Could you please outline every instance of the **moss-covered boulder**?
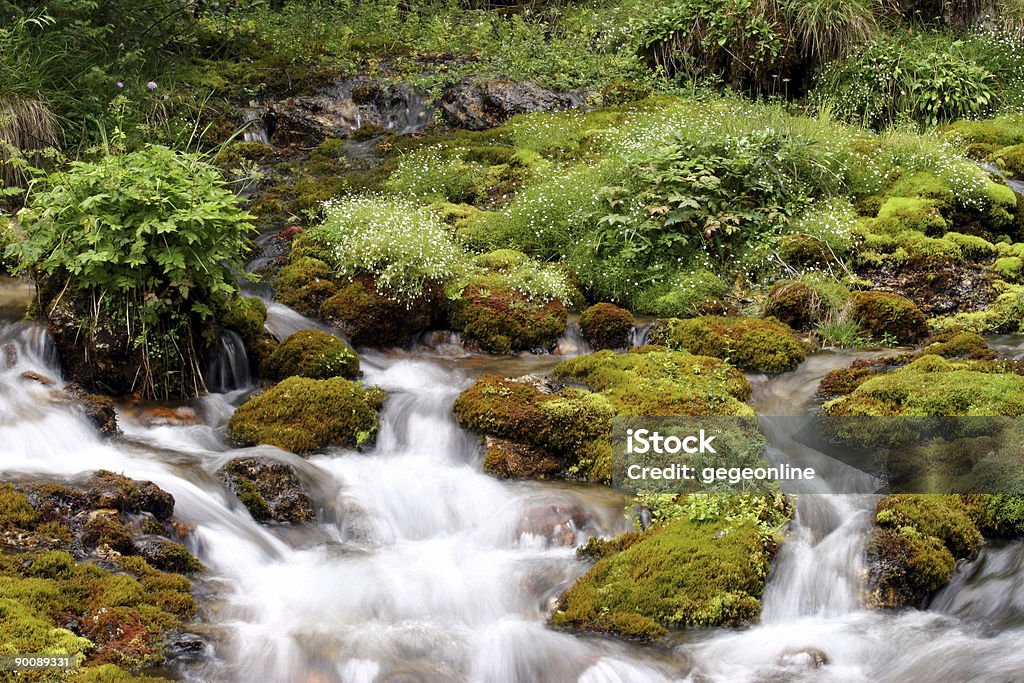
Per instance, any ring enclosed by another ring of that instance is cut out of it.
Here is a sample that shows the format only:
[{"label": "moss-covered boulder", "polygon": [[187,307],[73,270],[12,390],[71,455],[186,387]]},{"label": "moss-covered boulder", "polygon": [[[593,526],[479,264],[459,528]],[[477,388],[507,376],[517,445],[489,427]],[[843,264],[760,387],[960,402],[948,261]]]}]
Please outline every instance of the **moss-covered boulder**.
[{"label": "moss-covered boulder", "polygon": [[269,444],[304,456],[331,445],[351,447],[361,445],[372,440],[378,427],[377,412],[383,400],[383,392],[376,388],[367,389],[343,378],[320,380],[292,376],[265,392],[254,397],[238,408],[229,421],[228,428],[229,438],[242,445]]},{"label": "moss-covered boulder", "polygon": [[927,334],[926,316],[914,302],[897,294],[882,292],[855,292],[851,297],[849,313],[853,319],[857,320],[861,331],[875,340],[890,338],[901,344],[909,344],[917,342]]},{"label": "moss-covered boulder", "polygon": [[464,338],[490,353],[507,354],[518,351],[551,351],[566,330],[567,311],[560,301],[534,301],[516,290],[471,283],[450,306],[449,321],[453,329],[463,334]]},{"label": "moss-covered boulder", "polygon": [[225,328],[235,331],[243,341],[251,359],[259,366],[273,351],[276,347],[276,340],[266,331],[267,311],[266,304],[260,299],[256,297],[240,297],[231,299],[221,306],[217,312],[218,320]]},{"label": "moss-covered boulder", "polygon": [[585,340],[596,350],[626,348],[630,343],[631,335],[635,324],[632,314],[627,310],[609,303],[598,303],[588,308],[581,313],[579,320],[581,331]]},{"label": "moss-covered boulder", "polygon": [[919,605],[949,582],[954,572],[957,560],[973,556],[980,547],[983,539],[977,525],[977,511],[963,497],[951,495],[892,495],[877,503],[875,518],[875,529],[867,545],[868,577],[867,601],[870,606],[888,608]]},{"label": "moss-covered boulder", "polygon": [[315,516],[312,501],[304,489],[293,468],[286,464],[272,460],[256,458],[238,458],[230,461],[218,471],[220,477],[248,510],[255,520],[262,523],[273,522],[300,524],[312,521]]},{"label": "moss-covered boulder", "polygon": [[260,370],[269,378],[278,380],[293,376],[298,376],[316,379],[328,379],[334,377],[355,378],[359,373],[359,358],[342,339],[318,330],[302,330],[295,333],[282,342],[264,362]]},{"label": "moss-covered boulder", "polygon": [[[0,537],[6,550],[0,556],[0,642],[7,651],[78,655],[80,669],[76,679],[102,681],[142,681],[127,671],[161,663],[167,640],[193,616],[195,609],[189,579],[173,571],[192,571],[200,564],[180,544],[148,534],[136,538],[140,556],[124,556],[106,544],[92,551],[82,541],[75,517],[100,514],[124,528],[116,510],[90,509],[90,498],[84,490],[51,483],[24,484],[24,492],[7,485],[0,486]],[[170,571],[163,571],[152,563],[157,562]],[[96,555],[83,563],[87,552]]]},{"label": "moss-covered boulder", "polygon": [[785,517],[783,506],[764,505],[759,515],[738,514],[727,522],[724,514],[699,521],[684,517],[667,522],[642,533],[628,534],[608,549],[592,544],[581,554],[602,556],[591,569],[564,594],[551,618],[552,625],[590,632],[607,633],[636,639],[654,639],[663,636],[669,628],[720,626],[736,626],[756,620],[760,613],[760,600],[776,545],[764,527],[779,524]]},{"label": "moss-covered boulder", "polygon": [[753,415],[753,410],[745,402],[752,389],[742,374],[720,360],[656,347],[644,347],[622,355],[606,350],[562,362],[552,372],[553,379],[531,376],[511,379],[485,374],[455,400],[454,411],[461,424],[488,438],[484,467],[495,476],[548,478],[558,476],[605,482],[611,481],[611,419],[616,415],[635,416],[658,415]]},{"label": "moss-covered boulder", "polygon": [[936,355],[925,354],[904,367],[872,376],[859,384],[852,392],[824,404],[821,408],[825,414],[835,416],[1024,416],[1024,378],[1003,364],[986,361],[951,361]]},{"label": "moss-covered boulder", "polygon": [[319,307],[319,316],[336,327],[356,346],[384,347],[407,345],[417,333],[432,327],[441,309],[439,292],[432,288],[428,289],[412,302],[402,302],[379,294],[371,276],[360,276],[345,284]]},{"label": "moss-covered boulder", "polygon": [[318,259],[303,256],[295,258],[287,265],[280,270],[273,284],[276,299],[304,315],[313,316],[318,314],[321,305],[339,290],[335,275],[328,264]]},{"label": "moss-covered boulder", "polygon": [[1024,178],[1024,144],[1017,144],[1017,145],[1006,147],[994,153],[991,157],[1007,175],[1013,178]]},{"label": "moss-covered boulder", "polygon": [[685,350],[693,354],[725,359],[740,369],[756,372],[779,373],[795,369],[805,358],[806,353],[804,344],[789,327],[777,321],[753,318],[706,316],[700,318],[659,320],[649,334],[650,343]]}]

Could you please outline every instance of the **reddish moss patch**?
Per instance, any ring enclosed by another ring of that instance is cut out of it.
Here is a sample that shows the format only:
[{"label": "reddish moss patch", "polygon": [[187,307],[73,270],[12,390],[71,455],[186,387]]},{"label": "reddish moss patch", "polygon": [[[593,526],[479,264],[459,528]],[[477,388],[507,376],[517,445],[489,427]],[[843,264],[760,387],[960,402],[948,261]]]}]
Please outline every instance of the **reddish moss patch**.
[{"label": "reddish moss patch", "polygon": [[481,349],[490,353],[507,354],[517,351],[530,350],[551,351],[566,330],[567,314],[565,307],[558,301],[543,303],[531,301],[518,292],[497,288],[490,288],[478,285],[470,285],[450,307],[449,320],[453,329],[462,333],[466,339],[479,345]]},{"label": "reddish moss patch", "polygon": [[629,311],[609,303],[598,303],[584,310],[580,316],[579,322],[584,339],[596,350],[609,349],[621,349],[629,345],[631,334],[635,323],[632,315]]},{"label": "reddish moss patch", "polygon": [[344,286],[322,304],[319,310],[320,316],[342,331],[354,345],[375,347],[406,346],[416,334],[431,327],[438,314],[440,293],[434,288],[429,288],[418,299],[408,304],[391,299],[378,292],[371,276],[361,276]]}]

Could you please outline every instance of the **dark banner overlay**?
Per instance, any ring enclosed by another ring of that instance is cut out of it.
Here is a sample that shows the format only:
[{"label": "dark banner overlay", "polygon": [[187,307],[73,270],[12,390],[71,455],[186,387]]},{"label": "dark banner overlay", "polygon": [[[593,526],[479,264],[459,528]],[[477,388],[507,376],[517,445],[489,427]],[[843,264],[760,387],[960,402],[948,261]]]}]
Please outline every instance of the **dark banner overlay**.
[{"label": "dark banner overlay", "polygon": [[999,417],[840,417],[814,415],[799,417],[616,417],[612,425],[612,471],[614,488],[631,493],[834,493],[925,493],[1024,494],[1024,419]]}]

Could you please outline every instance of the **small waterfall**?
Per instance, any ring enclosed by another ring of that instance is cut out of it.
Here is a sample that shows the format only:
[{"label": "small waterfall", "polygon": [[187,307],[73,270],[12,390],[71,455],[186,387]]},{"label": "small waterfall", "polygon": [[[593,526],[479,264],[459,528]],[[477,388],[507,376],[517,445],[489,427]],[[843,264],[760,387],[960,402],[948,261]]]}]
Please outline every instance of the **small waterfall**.
[{"label": "small waterfall", "polygon": [[268,112],[267,108],[254,102],[250,102],[248,107],[242,109],[243,119],[242,135],[244,142],[257,142],[265,144],[270,144],[270,133],[267,128],[266,119]]},{"label": "small waterfall", "polygon": [[251,365],[244,342],[234,330],[220,329],[218,338],[213,347],[204,379],[210,392],[225,393],[251,387],[254,383]]}]

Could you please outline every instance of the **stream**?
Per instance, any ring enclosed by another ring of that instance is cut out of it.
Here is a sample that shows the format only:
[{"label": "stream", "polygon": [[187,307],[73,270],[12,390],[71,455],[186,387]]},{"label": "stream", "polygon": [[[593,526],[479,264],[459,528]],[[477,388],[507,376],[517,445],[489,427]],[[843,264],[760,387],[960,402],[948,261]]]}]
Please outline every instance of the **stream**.
[{"label": "stream", "polygon": [[[59,380],[59,367],[44,327],[18,321],[6,306],[0,308],[0,348],[15,348],[9,362],[0,363],[0,478],[13,481],[43,478],[78,481],[100,468],[155,482],[176,497],[175,516],[193,528],[189,547],[209,569],[194,580],[200,611],[193,629],[207,641],[205,656],[177,664],[173,673],[185,681],[333,683],[536,682],[616,683],[786,681],[1020,681],[1024,669],[1024,543],[985,547],[924,610],[881,612],[859,608],[863,548],[875,499],[868,495],[807,494],[799,497],[795,516],[767,584],[762,623],[742,630],[709,629],[681,632],[654,646],[548,629],[544,620],[560,593],[588,568],[574,552],[591,534],[609,537],[629,530],[623,495],[596,485],[500,481],[482,473],[477,439],[457,426],[450,408],[455,397],[479,372],[541,373],[566,356],[585,350],[577,335],[564,340],[559,355],[494,358],[466,353],[451,339],[425,339],[409,350],[361,353],[365,382],[388,390],[377,444],[365,453],[336,449],[305,459],[269,446],[232,450],[223,437],[230,412],[254,390],[243,347],[226,337],[211,368],[215,392],[195,402],[204,423],[190,426],[147,426],[120,410],[123,439],[103,440],[73,405],[52,400],[52,389],[19,377],[26,370]],[[317,523],[299,527],[258,525],[215,475],[217,468],[240,455],[274,458],[294,467],[317,507]],[[824,351],[810,357],[798,370],[773,378],[752,375],[753,403],[761,415],[799,415],[814,409],[813,391],[826,371],[848,365],[857,353]],[[276,303],[270,309],[269,327],[281,335],[317,324]]]}]

